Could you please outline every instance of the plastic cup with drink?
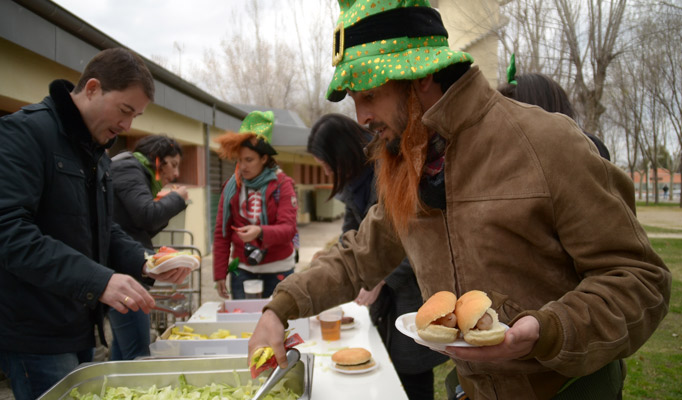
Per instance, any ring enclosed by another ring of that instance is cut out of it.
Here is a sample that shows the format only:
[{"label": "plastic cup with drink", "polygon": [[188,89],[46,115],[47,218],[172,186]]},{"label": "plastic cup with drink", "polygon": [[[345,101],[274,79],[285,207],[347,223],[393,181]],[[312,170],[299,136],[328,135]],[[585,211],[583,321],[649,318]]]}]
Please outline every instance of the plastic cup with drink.
[{"label": "plastic cup with drink", "polygon": [[245,280],[243,283],[245,295],[245,299],[258,299],[262,298],[263,292],[263,281],[259,279],[254,279],[250,280]]},{"label": "plastic cup with drink", "polygon": [[324,340],[331,341],[340,340],[341,322],[343,314],[343,310],[339,307],[335,307],[324,311],[319,314],[319,318],[321,330],[322,338]]}]

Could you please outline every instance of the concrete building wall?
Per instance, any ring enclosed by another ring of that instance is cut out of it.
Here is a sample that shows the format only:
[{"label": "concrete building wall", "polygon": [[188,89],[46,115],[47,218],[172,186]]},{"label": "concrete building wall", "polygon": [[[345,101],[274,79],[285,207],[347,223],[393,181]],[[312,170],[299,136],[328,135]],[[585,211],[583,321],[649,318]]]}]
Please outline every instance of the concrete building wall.
[{"label": "concrete building wall", "polygon": [[488,80],[492,87],[497,87],[498,77],[498,42],[495,36],[490,32],[500,23],[499,4],[498,0],[478,0],[474,1],[464,0],[439,0],[431,2],[433,6],[438,8],[449,35],[448,41],[451,48],[465,51],[471,54],[474,59],[474,64],[479,67]]}]

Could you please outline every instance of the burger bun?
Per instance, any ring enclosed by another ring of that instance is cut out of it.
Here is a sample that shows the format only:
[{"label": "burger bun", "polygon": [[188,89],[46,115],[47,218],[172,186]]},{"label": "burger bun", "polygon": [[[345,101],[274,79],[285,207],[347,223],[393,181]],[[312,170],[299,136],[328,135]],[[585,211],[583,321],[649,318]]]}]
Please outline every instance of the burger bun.
[{"label": "burger bun", "polygon": [[505,337],[506,327],[497,321],[497,315],[494,310],[489,310],[496,314],[495,315],[492,329],[484,330],[473,329],[464,334],[463,335],[464,340],[468,343],[475,346],[490,346],[499,344],[503,342]]},{"label": "burger bun", "polygon": [[375,362],[372,358],[371,353],[367,350],[363,348],[346,348],[348,349],[343,349],[336,352],[332,355],[332,360],[335,364],[335,367],[340,370],[353,371],[368,369],[374,366]]},{"label": "burger bun", "polygon": [[[477,290],[472,290],[462,295],[457,302],[455,312],[457,318],[458,326],[461,331],[463,339],[468,343],[477,346],[489,346],[501,343],[504,339],[506,327],[499,322],[498,315],[496,311],[491,308],[492,302],[484,292]],[[479,329],[477,325],[482,317],[487,314],[491,317],[487,320],[491,325],[489,329]]]},{"label": "burger bun", "polygon": [[426,341],[442,343],[449,343],[456,340],[459,332],[458,328],[445,326],[440,324],[433,323],[449,314],[453,319],[454,326],[454,312],[457,300],[454,293],[446,291],[440,291],[431,296],[419,309],[415,318],[415,323],[419,337]]},{"label": "burger bun", "polygon": [[426,341],[432,342],[443,343],[448,343],[453,342],[458,338],[459,330],[455,328],[451,328],[444,326],[440,325],[436,325],[430,324],[424,329],[417,329],[417,333],[419,337]]}]

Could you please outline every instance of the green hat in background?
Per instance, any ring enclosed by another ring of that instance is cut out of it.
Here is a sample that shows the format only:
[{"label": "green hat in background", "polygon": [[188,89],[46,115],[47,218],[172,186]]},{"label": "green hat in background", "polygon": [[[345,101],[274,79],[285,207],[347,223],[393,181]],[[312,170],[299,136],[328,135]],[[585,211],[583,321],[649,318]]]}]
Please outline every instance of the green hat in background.
[{"label": "green hat in background", "polygon": [[327,98],[334,102],[342,100],[346,94],[346,89],[357,91],[369,90],[384,84],[389,80],[411,80],[423,78],[455,63],[465,62],[472,63],[473,59],[468,53],[450,50],[447,40],[448,34],[444,27],[439,13],[431,7],[427,0],[339,0],[340,14],[334,33],[332,64],[337,67],[327,92]]},{"label": "green hat in background", "polygon": [[258,139],[257,144],[253,145],[248,141],[244,142],[244,145],[261,154],[276,155],[277,153],[271,145],[272,135],[275,117],[273,111],[252,111],[243,120],[238,133],[250,133],[255,134]]},{"label": "green hat in background", "polygon": [[265,138],[267,142],[271,142],[274,122],[274,113],[271,111],[252,111],[243,120],[239,130],[239,133],[249,132]]}]

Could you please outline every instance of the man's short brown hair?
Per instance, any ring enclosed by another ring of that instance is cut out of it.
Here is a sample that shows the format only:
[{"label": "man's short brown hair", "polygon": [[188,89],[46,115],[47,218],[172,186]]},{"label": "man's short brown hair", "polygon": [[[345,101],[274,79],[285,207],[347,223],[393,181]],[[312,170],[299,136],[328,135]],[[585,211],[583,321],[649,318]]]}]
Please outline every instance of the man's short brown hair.
[{"label": "man's short brown hair", "polygon": [[88,63],[75,88],[73,93],[79,93],[85,86],[88,80],[94,78],[99,80],[103,91],[122,91],[134,85],[138,85],[144,92],[151,102],[154,100],[154,81],[151,73],[145,64],[141,57],[129,50],[122,48],[112,48],[104,50],[99,53]]}]

